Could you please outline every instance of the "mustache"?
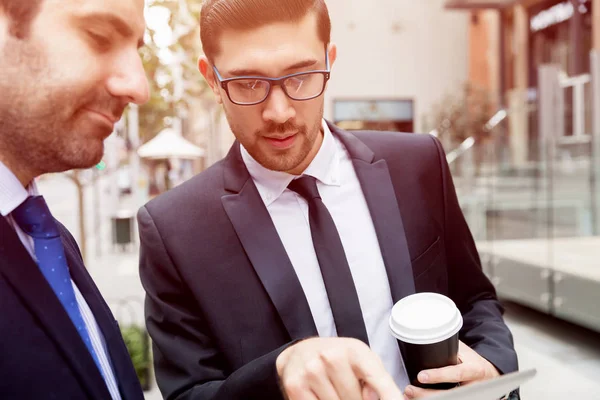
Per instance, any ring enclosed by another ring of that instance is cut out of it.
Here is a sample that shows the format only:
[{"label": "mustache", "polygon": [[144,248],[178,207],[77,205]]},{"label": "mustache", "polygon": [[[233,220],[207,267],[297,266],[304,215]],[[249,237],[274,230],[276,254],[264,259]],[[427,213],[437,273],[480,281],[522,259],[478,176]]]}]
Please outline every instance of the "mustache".
[{"label": "mustache", "polygon": [[280,134],[295,131],[302,132],[305,128],[301,126],[296,125],[293,121],[286,121],[285,123],[281,124],[271,122],[264,126],[262,132],[267,132],[273,134]]}]

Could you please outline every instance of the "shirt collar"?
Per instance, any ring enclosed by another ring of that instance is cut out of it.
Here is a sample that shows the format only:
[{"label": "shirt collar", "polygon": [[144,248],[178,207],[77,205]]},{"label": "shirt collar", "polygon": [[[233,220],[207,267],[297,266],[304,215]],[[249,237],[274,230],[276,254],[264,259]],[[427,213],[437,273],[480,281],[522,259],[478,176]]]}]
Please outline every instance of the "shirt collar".
[{"label": "shirt collar", "polygon": [[5,217],[15,210],[20,204],[24,202],[29,195],[37,195],[38,193],[37,187],[35,181],[33,181],[25,188],[14,174],[0,160],[0,214]]},{"label": "shirt collar", "polygon": [[[240,144],[242,158],[266,206],[268,206],[280,197],[290,183],[296,176],[285,172],[269,170],[257,162],[247,151],[244,147]],[[314,177],[325,185],[339,186],[340,179],[339,174],[340,155],[334,137],[324,119],[322,122],[323,136],[323,141],[318,152],[313,160],[302,175],[309,175]]]}]

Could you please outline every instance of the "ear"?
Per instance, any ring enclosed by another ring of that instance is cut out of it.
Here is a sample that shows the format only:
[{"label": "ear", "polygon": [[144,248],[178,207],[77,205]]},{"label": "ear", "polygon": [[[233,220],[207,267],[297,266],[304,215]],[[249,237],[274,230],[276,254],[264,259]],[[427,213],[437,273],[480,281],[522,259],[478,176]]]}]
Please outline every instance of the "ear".
[{"label": "ear", "polygon": [[0,48],[3,47],[5,42],[8,37],[9,34],[10,20],[5,10],[4,11],[4,6],[0,5]]},{"label": "ear", "polygon": [[331,70],[337,58],[337,47],[335,43],[330,43],[327,50],[329,57],[330,68]]},{"label": "ear", "polygon": [[198,64],[198,68],[200,72],[203,76],[212,90],[218,103],[222,105],[222,97],[219,83],[215,73],[212,66],[205,55],[199,57]]}]

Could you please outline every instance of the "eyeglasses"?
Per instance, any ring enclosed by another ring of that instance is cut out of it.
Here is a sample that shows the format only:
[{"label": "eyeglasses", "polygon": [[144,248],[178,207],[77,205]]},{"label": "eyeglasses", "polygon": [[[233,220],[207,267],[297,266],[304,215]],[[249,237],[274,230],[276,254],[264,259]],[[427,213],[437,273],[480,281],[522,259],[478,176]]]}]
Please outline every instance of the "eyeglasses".
[{"label": "eyeglasses", "polygon": [[238,105],[254,105],[259,104],[266,100],[270,94],[273,86],[280,86],[285,94],[291,99],[297,101],[305,101],[318,97],[324,92],[326,84],[330,77],[330,70],[328,54],[326,52],[326,70],[318,70],[296,73],[276,78],[272,78],[256,76],[245,76],[223,79],[215,66],[212,66],[221,86],[227,94],[231,102]]}]

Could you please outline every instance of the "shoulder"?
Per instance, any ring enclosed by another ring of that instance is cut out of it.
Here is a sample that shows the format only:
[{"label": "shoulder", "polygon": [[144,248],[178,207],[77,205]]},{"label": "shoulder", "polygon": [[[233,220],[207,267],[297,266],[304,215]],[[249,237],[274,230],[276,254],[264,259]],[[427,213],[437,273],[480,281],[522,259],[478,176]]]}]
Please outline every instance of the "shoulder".
[{"label": "shoulder", "polygon": [[429,134],[410,133],[383,131],[354,131],[352,132],[346,132],[357,138],[373,152],[376,160],[381,159],[385,160],[391,168],[403,171],[406,173],[412,171],[416,173],[417,171],[430,173],[434,171],[438,172],[445,168],[446,159],[444,150],[438,139]]},{"label": "shoulder", "polygon": [[224,186],[224,176],[226,165],[222,160],[185,182],[151,200],[138,210],[137,216],[140,232],[146,232],[148,227],[164,232],[175,233],[206,229],[222,221],[224,217],[222,202],[222,197],[228,193]]},{"label": "shoulder", "polygon": [[429,134],[409,133],[385,131],[356,131],[351,133],[364,143],[376,153],[387,153],[389,152],[407,154],[411,154],[416,151],[420,154],[426,153],[437,154],[441,147],[438,140],[433,136]]},{"label": "shoulder", "polygon": [[188,207],[192,204],[205,203],[209,203],[216,200],[220,201],[221,196],[224,194],[223,175],[224,170],[223,159],[187,181],[168,191],[159,195],[148,202],[145,207],[149,212],[153,214],[172,209],[184,209]]}]

